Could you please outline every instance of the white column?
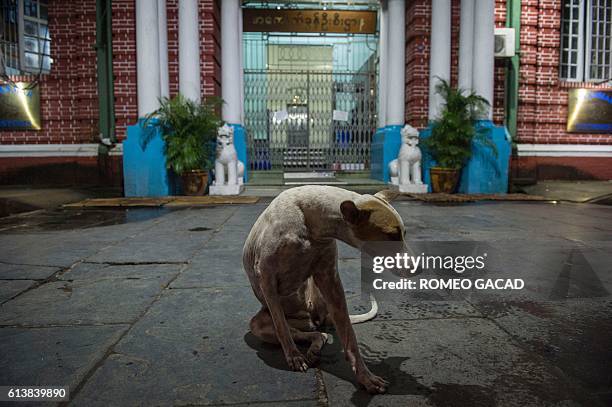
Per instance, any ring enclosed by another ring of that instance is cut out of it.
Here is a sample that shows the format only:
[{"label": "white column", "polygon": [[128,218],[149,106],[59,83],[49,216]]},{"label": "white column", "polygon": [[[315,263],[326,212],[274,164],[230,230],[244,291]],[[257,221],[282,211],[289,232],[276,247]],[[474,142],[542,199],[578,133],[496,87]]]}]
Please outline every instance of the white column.
[{"label": "white column", "polygon": [[182,95],[191,100],[199,102],[201,97],[200,62],[199,25],[198,0],[179,0],[179,7],[178,14],[179,20],[178,24],[179,38],[179,90]]},{"label": "white column", "polygon": [[429,119],[432,120],[437,117],[442,105],[443,99],[436,92],[436,86],[439,82],[439,78],[450,82],[451,46],[451,0],[436,0],[431,2],[432,6],[430,52],[429,96]]},{"label": "white column", "polygon": [[386,126],[387,85],[388,71],[387,73],[388,45],[388,9],[386,0],[382,0],[380,8],[379,47],[379,84],[378,88],[379,92],[378,128],[382,128]]},{"label": "white column", "polygon": [[243,41],[243,19],[242,10],[239,6],[238,15],[239,20],[238,25],[238,30],[239,36],[238,41],[238,45],[240,64],[240,104],[241,108],[240,109],[241,119],[240,123],[244,123],[245,114],[244,111],[244,64]]},{"label": "white column", "polygon": [[[494,0],[479,0],[478,5],[475,9],[474,20],[474,42],[472,75],[472,86],[475,92],[486,99],[492,104],[494,92],[494,38],[495,16],[495,4]],[[492,119],[492,109],[489,109],[488,119]]]},{"label": "white column", "polygon": [[458,87],[467,91],[472,91],[472,77],[473,55],[474,31],[474,20],[475,0],[461,0],[460,19],[459,54],[458,79]]},{"label": "white column", "polygon": [[388,35],[387,39],[388,49],[388,54],[386,70],[387,72],[387,92],[386,115],[386,125],[403,125],[405,118],[405,70],[406,66],[405,55],[405,35],[406,31],[405,18],[405,0],[388,0]]},{"label": "white column", "polygon": [[169,97],[168,55],[167,42],[167,15],[166,0],[157,0],[158,4],[159,50],[160,80],[160,87],[161,97]]},{"label": "white column", "polygon": [[140,0],[136,2],[136,36],[137,58],[137,83],[138,115],[141,118],[154,111],[159,107],[159,99],[161,94],[160,87],[159,41],[159,33],[157,0]]},{"label": "white column", "polygon": [[240,62],[240,50],[238,46],[239,40],[239,30],[243,29],[239,25],[239,10],[240,12],[239,0],[223,0],[221,3],[221,66],[222,98],[224,102],[222,109],[222,117],[225,122],[232,124],[242,124],[241,119]]}]

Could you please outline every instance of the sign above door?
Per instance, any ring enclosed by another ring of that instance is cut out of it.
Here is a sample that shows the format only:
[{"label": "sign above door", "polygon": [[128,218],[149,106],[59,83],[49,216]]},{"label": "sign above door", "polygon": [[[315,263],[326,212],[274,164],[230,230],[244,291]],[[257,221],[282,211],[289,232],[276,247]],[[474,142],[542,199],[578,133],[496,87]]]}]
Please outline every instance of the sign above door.
[{"label": "sign above door", "polygon": [[317,10],[288,10],[244,8],[243,13],[243,32],[291,32],[324,33],[371,34],[376,34],[377,11]]}]

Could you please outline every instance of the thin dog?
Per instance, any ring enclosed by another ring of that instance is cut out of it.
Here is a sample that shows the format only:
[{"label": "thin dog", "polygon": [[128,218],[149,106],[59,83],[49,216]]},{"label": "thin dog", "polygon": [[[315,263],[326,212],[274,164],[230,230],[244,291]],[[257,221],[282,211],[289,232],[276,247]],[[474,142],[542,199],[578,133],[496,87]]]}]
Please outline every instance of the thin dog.
[{"label": "thin dog", "polygon": [[[246,240],[243,253],[243,264],[255,294],[263,307],[250,321],[251,332],[263,341],[281,345],[288,365],[292,370],[304,371],[318,362],[321,349],[327,339],[326,333],[317,332],[316,328],[332,322],[344,347],[345,354],[359,382],[369,393],[385,393],[388,382],[369,371],[360,354],[352,323],[363,322],[376,316],[377,306],[372,296],[372,309],[364,315],[349,316],[343,288],[337,269],[337,239],[361,250],[369,241],[392,241],[404,243],[405,228],[401,217],[389,203],[384,193],[373,195],[362,195],[336,187],[311,185],[289,189],[279,194],[257,219]],[[306,356],[297,349],[296,342],[310,344]]]}]

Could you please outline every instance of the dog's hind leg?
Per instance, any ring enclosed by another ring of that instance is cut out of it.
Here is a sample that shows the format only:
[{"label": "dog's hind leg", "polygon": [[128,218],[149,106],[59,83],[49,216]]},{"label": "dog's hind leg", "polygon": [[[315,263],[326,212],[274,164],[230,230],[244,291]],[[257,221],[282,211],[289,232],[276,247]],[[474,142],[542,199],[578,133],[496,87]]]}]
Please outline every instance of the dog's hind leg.
[{"label": "dog's hind leg", "polygon": [[[288,323],[290,327],[290,334],[295,343],[309,343],[310,345],[306,355],[306,360],[309,366],[312,366],[319,361],[321,350],[328,338],[327,334],[319,332],[306,332],[298,328],[307,328],[303,319],[288,319]],[[267,309],[263,308],[250,320],[250,327],[252,334],[265,342],[273,344],[281,344],[278,340],[271,315]]]}]

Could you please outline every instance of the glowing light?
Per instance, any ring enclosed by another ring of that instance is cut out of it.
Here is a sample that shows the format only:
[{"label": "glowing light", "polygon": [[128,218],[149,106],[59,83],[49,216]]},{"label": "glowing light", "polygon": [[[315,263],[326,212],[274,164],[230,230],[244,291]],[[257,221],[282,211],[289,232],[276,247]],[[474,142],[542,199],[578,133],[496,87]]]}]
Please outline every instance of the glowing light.
[{"label": "glowing light", "polygon": [[574,109],[571,115],[568,119],[568,127],[573,127],[574,123],[576,120],[586,99],[586,98],[588,91],[585,89],[579,89],[576,93],[576,102],[574,108]]},{"label": "glowing light", "polygon": [[28,117],[33,128],[37,130],[41,130],[40,124],[36,122],[36,120],[31,111],[26,94],[27,90],[23,88],[26,86],[22,83],[17,83],[16,89],[16,93],[22,106],[24,111]]}]

